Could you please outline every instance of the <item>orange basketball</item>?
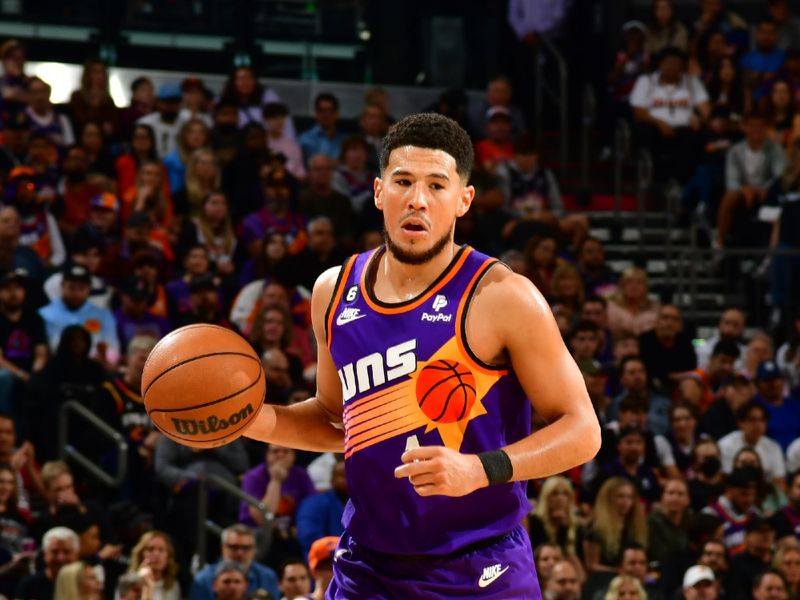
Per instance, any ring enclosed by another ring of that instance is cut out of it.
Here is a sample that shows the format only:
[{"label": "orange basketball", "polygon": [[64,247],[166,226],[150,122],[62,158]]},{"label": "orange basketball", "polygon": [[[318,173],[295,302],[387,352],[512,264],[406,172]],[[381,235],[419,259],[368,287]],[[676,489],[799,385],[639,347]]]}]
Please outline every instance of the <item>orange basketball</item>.
[{"label": "orange basketball", "polygon": [[468,416],[476,398],[475,379],[471,371],[461,363],[450,360],[436,360],[424,367],[418,377],[416,387],[416,394],[419,405],[424,414],[432,421],[446,423],[454,423]]},{"label": "orange basketball", "polygon": [[184,327],[169,333],[154,347],[145,364],[142,378],[141,391],[147,413],[157,429],[176,442],[196,448],[209,448],[219,446],[238,438],[259,412],[265,397],[266,383],[259,357],[244,339],[232,331],[215,325],[198,324]]}]

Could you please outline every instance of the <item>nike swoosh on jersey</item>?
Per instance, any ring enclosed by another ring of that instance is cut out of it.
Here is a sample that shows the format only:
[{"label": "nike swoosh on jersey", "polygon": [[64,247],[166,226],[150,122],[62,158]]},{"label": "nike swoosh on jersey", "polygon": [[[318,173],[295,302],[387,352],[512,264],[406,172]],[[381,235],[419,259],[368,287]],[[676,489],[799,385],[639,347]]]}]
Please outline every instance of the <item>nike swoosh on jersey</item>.
[{"label": "nike swoosh on jersey", "polygon": [[481,588],[484,588],[491,584],[504,574],[509,568],[507,565],[506,567],[498,571],[491,576],[487,578],[481,577],[478,582],[478,586]]},{"label": "nike swoosh on jersey", "polygon": [[345,324],[359,319],[368,316],[365,314],[358,314],[350,316],[346,316],[341,314],[337,317],[336,322],[337,326],[341,326]]}]

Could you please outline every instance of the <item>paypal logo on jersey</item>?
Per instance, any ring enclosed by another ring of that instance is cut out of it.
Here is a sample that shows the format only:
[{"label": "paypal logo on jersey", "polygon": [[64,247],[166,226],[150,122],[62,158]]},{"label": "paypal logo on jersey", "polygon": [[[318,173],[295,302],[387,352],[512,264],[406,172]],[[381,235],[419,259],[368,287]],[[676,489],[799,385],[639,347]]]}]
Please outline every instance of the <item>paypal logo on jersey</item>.
[{"label": "paypal logo on jersey", "polygon": [[390,347],[382,354],[377,352],[370,354],[344,366],[337,371],[342,384],[343,396],[343,401],[346,402],[353,398],[357,393],[362,394],[371,389],[412,373],[416,370],[417,362],[415,351],[416,347],[416,339],[411,339]]},{"label": "paypal logo on jersey", "polygon": [[431,308],[433,309],[434,313],[423,312],[421,316],[420,320],[424,322],[434,323],[439,322],[448,323],[452,321],[452,313],[441,313],[440,311],[448,305],[447,297],[441,294],[437,294],[434,299]]}]

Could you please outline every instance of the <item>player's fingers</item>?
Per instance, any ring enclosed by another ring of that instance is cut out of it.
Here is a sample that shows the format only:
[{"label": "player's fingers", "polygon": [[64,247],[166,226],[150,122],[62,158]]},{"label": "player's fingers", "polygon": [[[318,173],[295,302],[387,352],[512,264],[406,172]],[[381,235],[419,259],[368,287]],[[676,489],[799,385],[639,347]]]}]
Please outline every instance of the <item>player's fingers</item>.
[{"label": "player's fingers", "polygon": [[421,496],[430,496],[442,494],[438,490],[438,486],[434,484],[426,484],[424,485],[414,486],[414,490]]},{"label": "player's fingers", "polygon": [[440,446],[424,446],[412,449],[407,451],[402,454],[401,459],[403,463],[409,463],[418,460],[428,460],[432,458],[440,456],[443,454],[444,448]]},{"label": "player's fingers", "polygon": [[429,461],[422,461],[420,462],[414,462],[396,467],[395,472],[395,477],[400,478],[409,477],[432,472],[432,465],[429,464]]},{"label": "player's fingers", "polygon": [[441,483],[441,479],[440,475],[429,473],[425,473],[409,477],[410,483],[415,487],[427,485],[437,485]]}]

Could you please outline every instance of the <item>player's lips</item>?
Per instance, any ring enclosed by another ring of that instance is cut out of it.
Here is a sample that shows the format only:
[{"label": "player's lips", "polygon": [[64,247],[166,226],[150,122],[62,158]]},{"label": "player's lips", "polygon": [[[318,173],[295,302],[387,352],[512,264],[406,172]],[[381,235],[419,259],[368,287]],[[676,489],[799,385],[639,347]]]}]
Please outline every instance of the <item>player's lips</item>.
[{"label": "player's lips", "polygon": [[401,222],[401,229],[407,234],[414,236],[419,235],[423,235],[427,232],[429,228],[426,222],[421,219],[412,217],[406,219]]}]

